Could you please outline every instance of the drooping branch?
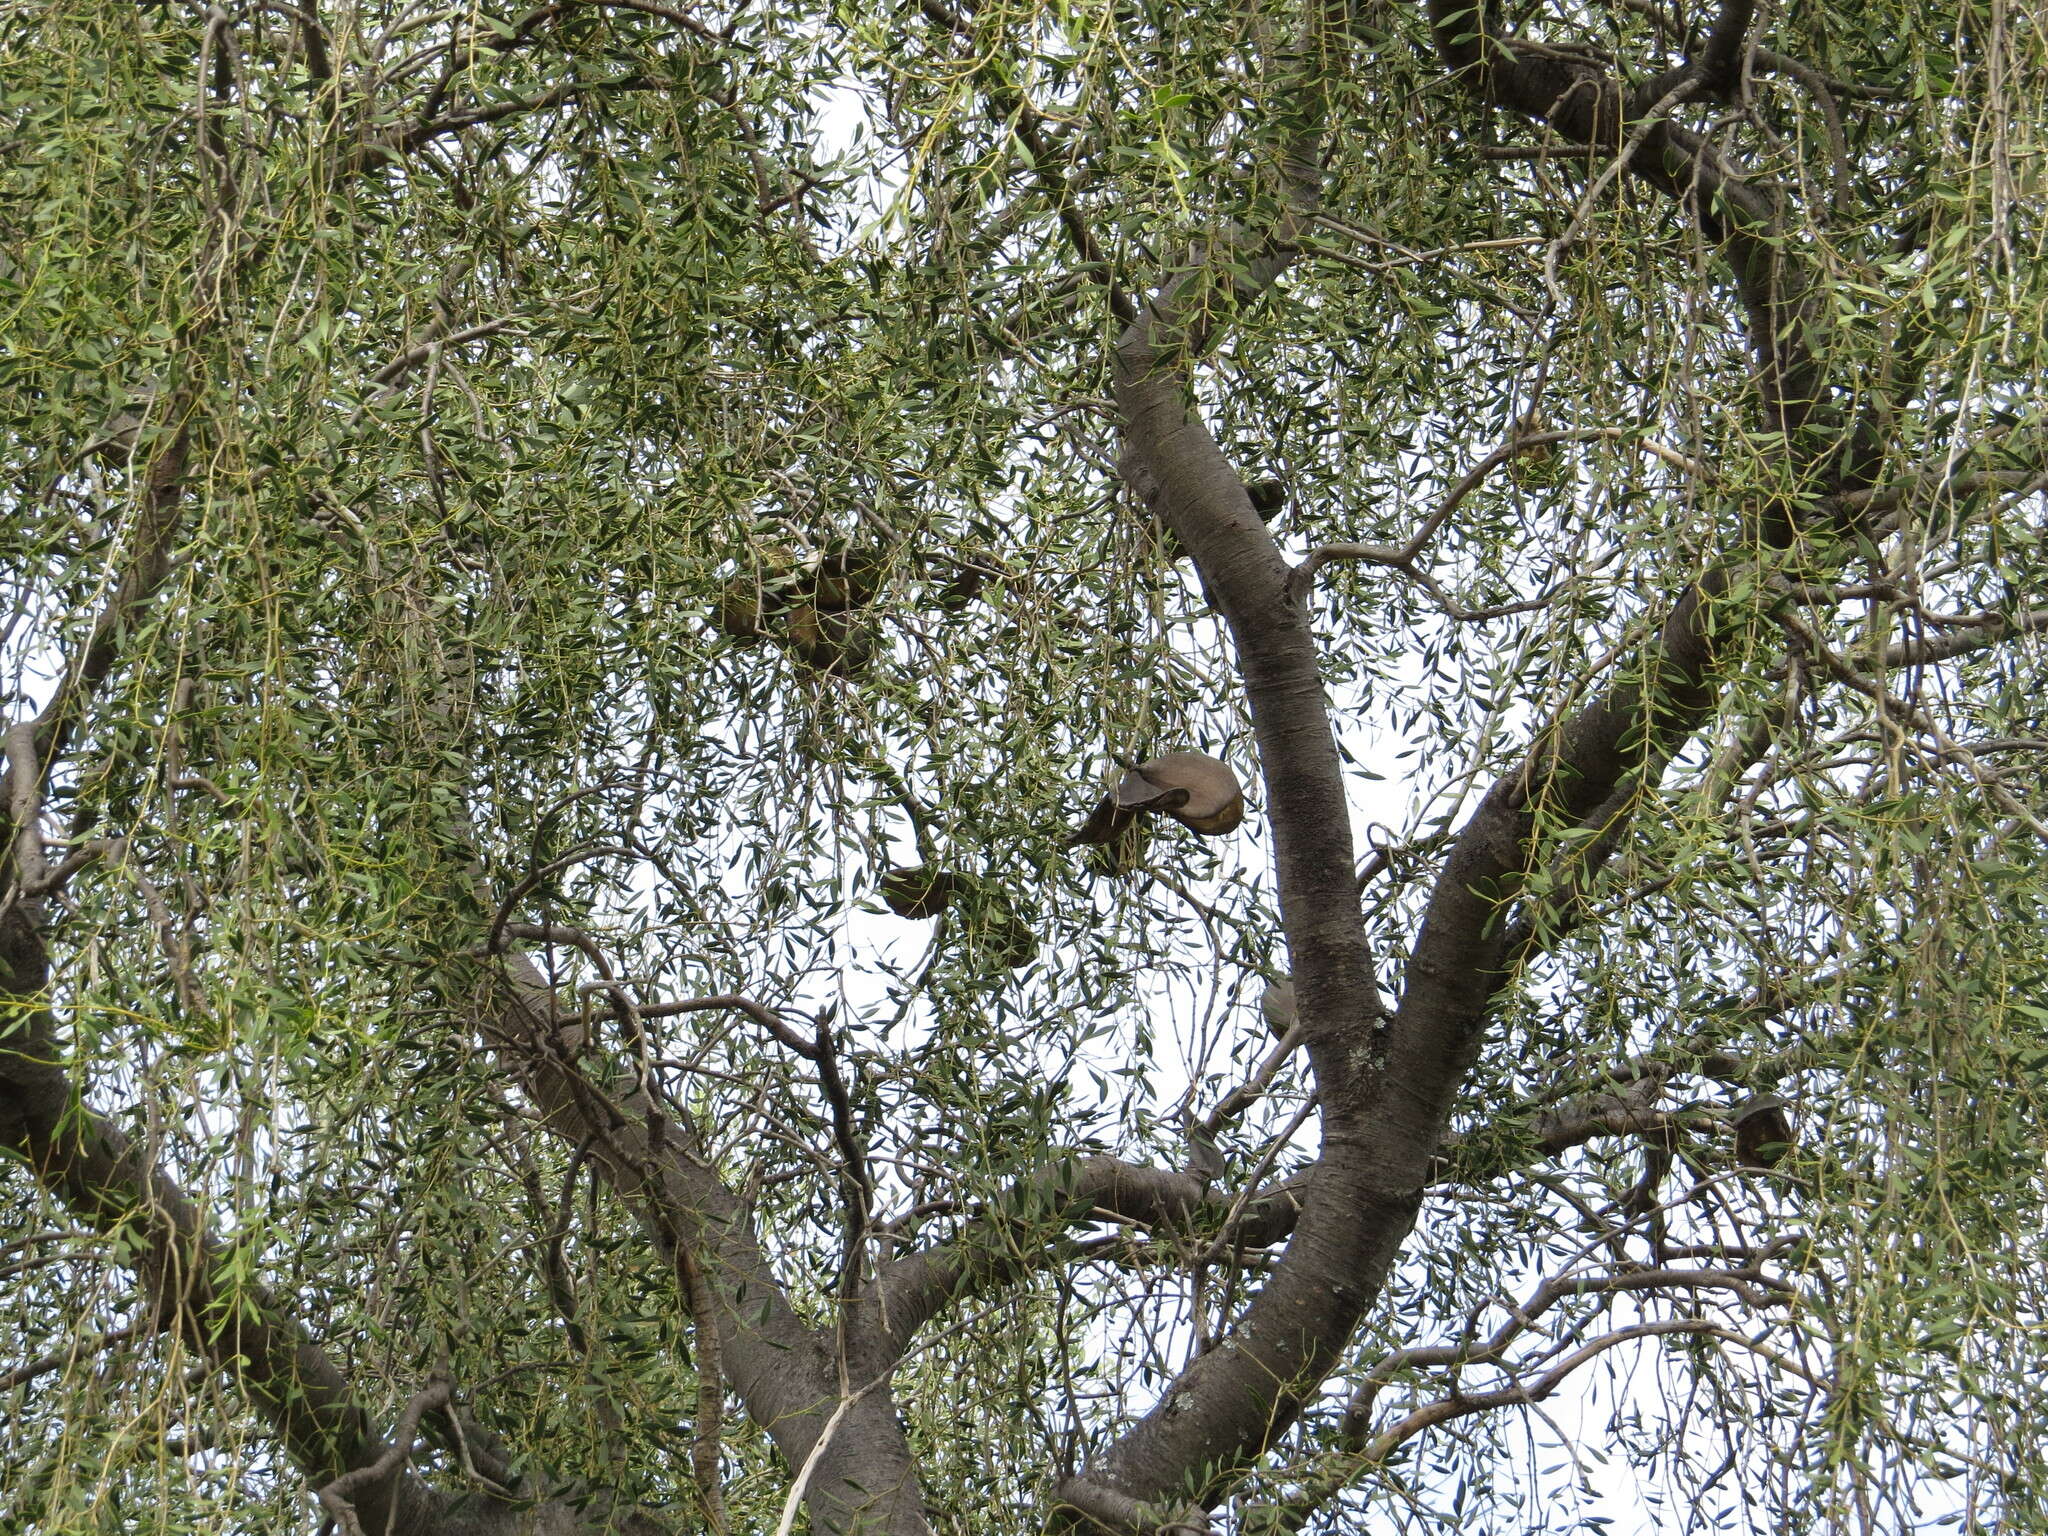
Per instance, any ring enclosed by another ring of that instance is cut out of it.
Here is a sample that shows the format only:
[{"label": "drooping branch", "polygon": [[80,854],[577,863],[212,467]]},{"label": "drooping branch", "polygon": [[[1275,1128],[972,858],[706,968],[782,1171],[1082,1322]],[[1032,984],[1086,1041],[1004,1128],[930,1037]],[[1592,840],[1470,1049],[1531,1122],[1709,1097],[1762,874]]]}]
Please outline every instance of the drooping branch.
[{"label": "drooping branch", "polygon": [[[38,719],[9,733],[9,769],[1,800],[15,824],[6,862],[8,883],[25,895],[0,912],[0,988],[10,1001],[0,1033],[0,1144],[91,1230],[122,1234],[151,1315],[180,1333],[197,1355],[233,1375],[304,1474],[321,1483],[371,1463],[384,1453],[366,1406],[293,1317],[264,1289],[241,1279],[228,1251],[211,1237],[193,1200],[111,1121],[85,1107],[83,1089],[64,1067],[65,1050],[55,1017],[45,1003],[52,979],[36,893],[47,886],[35,823],[41,791],[86,704],[118,663],[124,646],[166,576],[185,505],[199,384],[189,376],[167,396],[165,439],[146,468],[127,565]],[[386,1480],[364,1493],[361,1507],[386,1524],[404,1514],[406,1531],[427,1511],[424,1489]],[[187,337],[188,352],[196,349],[205,328]]]},{"label": "drooping branch", "polygon": [[0,1035],[0,1150],[20,1161],[85,1228],[114,1237],[138,1280],[149,1325],[175,1331],[198,1358],[231,1377],[309,1485],[321,1489],[346,1479],[347,1498],[365,1530],[434,1536],[462,1505],[463,1532],[493,1536],[520,1528],[536,1504],[546,1505],[565,1533],[601,1529],[614,1515],[639,1536],[659,1536],[662,1527],[643,1514],[592,1507],[583,1513],[524,1483],[507,1489],[506,1496],[457,1499],[436,1491],[391,1456],[394,1447],[376,1428],[374,1412],[280,1297],[247,1275],[245,1258],[211,1235],[193,1198],[114,1122],[84,1106],[82,1089],[64,1068],[56,1021],[49,1010],[21,1004],[48,986],[37,942],[18,907],[0,919],[0,985],[15,1002]]},{"label": "drooping branch", "polygon": [[182,387],[173,390],[163,403],[166,440],[151,458],[144,472],[128,560],[90,631],[35,722],[36,759],[42,772],[63,756],[80,711],[120,661],[122,649],[170,569],[172,553],[186,506],[187,474],[193,445],[198,396],[197,380],[187,379]]},{"label": "drooping branch", "polygon": [[[1031,156],[1032,172],[1052,206],[1072,249],[1081,261],[1080,274],[1094,281],[1107,293],[1111,313],[1127,327],[1138,319],[1136,307],[1105,256],[1069,179],[1056,162],[1044,133],[1044,118],[1019,89],[984,70],[983,86],[992,114],[1008,126]],[[921,13],[948,34],[973,44],[973,29],[966,19],[940,0],[921,0]]]},{"label": "drooping branch", "polygon": [[[1631,435],[1619,427],[1516,433],[1484,457],[1456,481],[1403,545],[1336,543],[1313,548],[1296,565],[1289,579],[1290,592],[1297,597],[1306,596],[1315,575],[1325,564],[1337,561],[1358,561],[1415,573],[1415,563],[1448,519],[1492,471],[1516,457],[1569,441],[1620,440]],[[1714,478],[1706,467],[1653,440],[1641,439],[1638,443],[1643,452],[1679,467],[1704,484]]]},{"label": "drooping branch", "polygon": [[514,117],[542,113],[591,95],[662,90],[666,83],[646,76],[633,74],[594,81],[565,83],[526,96],[482,105],[414,126],[389,146],[366,146],[366,152],[381,152],[396,159],[445,136]]},{"label": "drooping branch", "polygon": [[75,1336],[66,1346],[18,1366],[0,1372],[0,1396],[43,1376],[65,1370],[79,1362],[129,1342],[148,1331],[140,1324],[130,1324],[95,1335]]},{"label": "drooping branch", "polygon": [[[567,925],[512,922],[508,919],[513,903],[531,888],[525,880],[499,904],[489,940],[480,950],[485,956],[502,953],[506,938],[541,943],[566,942],[586,956],[603,980],[590,987],[608,998],[629,1038],[639,1042],[646,1021],[704,1011],[738,1011],[799,1057],[816,1065],[837,1151],[847,1216],[844,1271],[849,1288],[857,1281],[873,1203],[873,1182],[856,1119],[852,1095],[842,1071],[828,1018],[819,1020],[808,1039],[773,1011],[753,999],[731,994],[650,1004],[637,1003],[614,975],[595,937]],[[548,869],[591,855],[591,849],[544,867]],[[583,1019],[568,1020],[557,1014],[556,1023],[582,1025]]]},{"label": "drooping branch", "polygon": [[[1715,672],[1740,594],[1769,579],[1769,562],[1738,554],[1709,570],[1674,604],[1654,644],[1600,699],[1542,732],[1524,764],[1497,783],[1452,849],[1416,941],[1403,1013],[1430,1020],[1428,1031],[1474,1030],[1507,970],[1545,939],[1539,925],[1515,927],[1497,919],[1530,864],[1539,819],[1600,834],[1589,867],[1613,850],[1637,795],[1708,716],[1718,695]],[[1804,474],[1826,468],[1827,478],[1808,492],[1822,529],[1842,533],[1864,526],[1868,463],[1841,455],[1844,444],[1801,435],[1828,397],[1815,347],[1815,303],[1808,280],[1780,238],[1776,195],[1739,178],[1719,153],[1669,121],[1657,120],[1644,141],[1653,152],[1630,165],[1633,175],[1692,209],[1724,253],[1749,320],[1766,423],[1806,446],[1795,451]],[[1482,101],[1522,114],[1593,148],[1619,145],[1626,121],[1621,84],[1584,59],[1498,36],[1464,0],[1434,0],[1429,11],[1443,59]],[[1753,519],[1753,535],[1768,551],[1786,547],[1799,531],[1789,502],[1778,499]],[[1747,15],[1745,5],[1731,2],[1721,19]]]},{"label": "drooping branch", "polygon": [[319,1487],[316,1494],[321,1505],[349,1536],[366,1536],[357,1501],[378,1484],[391,1479],[407,1464],[418,1435],[421,1418],[431,1409],[446,1409],[451,1399],[447,1381],[435,1381],[413,1397],[402,1410],[394,1429],[393,1441],[374,1461],[352,1468]]},{"label": "drooping branch", "polygon": [[[69,1047],[49,1002],[53,984],[43,902],[96,857],[126,851],[123,838],[79,846],[53,869],[43,866],[37,821],[45,788],[62,769],[92,700],[123,663],[166,580],[194,498],[190,483],[201,443],[210,349],[224,328],[224,300],[253,262],[260,242],[244,236],[236,219],[242,193],[231,163],[232,17],[216,6],[207,13],[200,51],[199,152],[206,165],[208,240],[192,284],[193,317],[179,333],[171,385],[150,409],[158,420],[111,589],[36,720],[9,730],[8,775],[0,790],[7,897],[0,917],[0,1146],[87,1229],[112,1236],[139,1282],[148,1328],[174,1331],[194,1356],[231,1378],[309,1486],[347,1489],[351,1510],[366,1528],[399,1536],[434,1536],[454,1523],[468,1536],[544,1527],[566,1533],[604,1528],[651,1536],[662,1528],[645,1515],[610,1509],[604,1499],[562,1503],[526,1482],[482,1499],[442,1495],[406,1469],[378,1430],[375,1413],[281,1297],[249,1276],[250,1256],[217,1239],[197,1200],[111,1118],[88,1108],[86,1087],[68,1064]],[[303,11],[309,55],[318,51],[319,23],[311,8]],[[410,1442],[418,1417],[412,1413],[401,1441]]]}]

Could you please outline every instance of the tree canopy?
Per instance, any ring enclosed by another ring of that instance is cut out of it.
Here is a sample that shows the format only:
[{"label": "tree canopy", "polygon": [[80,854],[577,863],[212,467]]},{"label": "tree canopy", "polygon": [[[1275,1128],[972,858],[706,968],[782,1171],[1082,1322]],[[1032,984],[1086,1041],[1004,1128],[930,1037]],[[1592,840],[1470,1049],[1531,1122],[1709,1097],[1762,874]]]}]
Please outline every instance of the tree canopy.
[{"label": "tree canopy", "polygon": [[1576,1],[542,0],[529,8],[408,0],[0,3],[0,537],[7,699],[0,823],[0,1527],[430,1536],[1573,1529],[1623,1513],[1661,1529],[2043,1527],[2045,825],[2048,39],[2011,0]]}]

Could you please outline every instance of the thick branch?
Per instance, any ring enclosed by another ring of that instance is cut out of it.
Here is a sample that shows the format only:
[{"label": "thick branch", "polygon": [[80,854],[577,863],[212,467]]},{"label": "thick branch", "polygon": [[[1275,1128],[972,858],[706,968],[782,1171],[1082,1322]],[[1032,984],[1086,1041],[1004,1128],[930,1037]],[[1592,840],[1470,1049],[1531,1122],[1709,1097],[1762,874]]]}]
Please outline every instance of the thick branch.
[{"label": "thick branch", "polygon": [[[1057,1240],[1070,1228],[1112,1218],[1163,1233],[1182,1233],[1219,1226],[1230,1214],[1232,1202],[1193,1173],[1149,1167],[1100,1155],[1054,1163],[1018,1182],[969,1220],[964,1231],[942,1246],[906,1255],[881,1268],[872,1293],[878,1320],[896,1352],[906,1347],[916,1331],[954,1300],[1000,1288],[1070,1255]],[[1282,1239],[1292,1228],[1298,1211],[1289,1186],[1280,1185],[1251,1196],[1234,1234],[1238,1246],[1260,1247]]]},{"label": "thick branch", "polygon": [[128,562],[86,640],[35,723],[36,757],[44,769],[62,754],[79,709],[94,694],[120,659],[121,647],[170,569],[171,552],[185,501],[185,483],[193,437],[193,417],[197,407],[197,387],[189,382],[172,393],[165,405],[167,440],[153,455],[145,472]]},{"label": "thick branch", "polygon": [[[1797,440],[1825,397],[1815,345],[1820,316],[1806,277],[1781,235],[1777,198],[1735,174],[1725,159],[1703,139],[1666,119],[1640,130],[1641,151],[1630,158],[1629,172],[1690,210],[1705,233],[1719,245],[1735,281],[1758,362],[1767,426]],[[1629,96],[1622,85],[1585,58],[1491,33],[1487,12],[1469,0],[1429,0],[1428,11],[1443,61],[1478,99],[1522,116],[1571,142],[1615,153],[1628,141]],[[1722,29],[1747,26],[1749,9],[1744,0],[1731,0],[1698,68],[1714,68],[1742,44]],[[1790,508],[1771,508],[1760,531],[1768,543],[1781,544],[1791,535]],[[1669,98],[1667,89],[1650,99]]]},{"label": "thick branch", "polygon": [[[1413,951],[1399,1015],[1379,1029],[1345,835],[1348,820],[1308,634],[1287,596],[1278,560],[1210,434],[1188,410],[1180,365],[1199,328],[1181,312],[1189,294],[1206,292],[1199,272],[1174,278],[1118,347],[1118,388],[1137,485],[1194,555],[1236,642],[1267,779],[1283,919],[1326,1124],[1326,1153],[1310,1181],[1294,1242],[1225,1345],[1197,1359],[1106,1458],[1094,1480],[1146,1501],[1201,1480],[1206,1502],[1287,1426],[1330,1367],[1409,1231],[1443,1126],[1511,957],[1501,911],[1529,866],[1541,820],[1570,827],[1606,805],[1618,827],[1637,792],[1711,712],[1722,637],[1762,572],[1745,560],[1711,570],[1679,599],[1652,647],[1597,702],[1542,734],[1524,765],[1498,784],[1451,849]],[[1760,360],[1767,425],[1798,440],[1823,401],[1805,279],[1783,252],[1773,199],[1735,176],[1701,140],[1660,121],[1640,134],[1633,172],[1690,207],[1731,264]],[[1487,100],[1510,106],[1581,142],[1618,151],[1626,140],[1622,90],[1583,59],[1488,38],[1471,4],[1437,0],[1432,9],[1445,59]],[[1240,245],[1234,270],[1254,289],[1285,263],[1286,230],[1258,247]],[[1789,503],[1771,503],[1756,517],[1747,544],[1781,549],[1797,532]],[[1312,210],[1313,191],[1303,186],[1296,206]],[[1323,862],[1343,859],[1342,882]]]},{"label": "thick branch", "polygon": [[[0,1037],[0,1148],[24,1162],[40,1183],[92,1231],[120,1235],[151,1314],[181,1335],[193,1352],[233,1377],[309,1481],[320,1485],[376,1462],[387,1448],[372,1427],[371,1416],[339,1371],[266,1289],[241,1279],[230,1251],[211,1239],[192,1200],[112,1122],[82,1106],[77,1088],[59,1064],[54,1021],[45,1009],[20,1008]],[[379,1530],[396,1518],[399,1531],[430,1530],[427,1491],[409,1480],[384,1480],[359,1492],[357,1508]],[[13,947],[24,943],[19,909],[2,922]],[[15,964],[8,989],[19,998],[29,980]]]},{"label": "thick branch", "polygon": [[482,1028],[486,1041],[523,1086],[550,1130],[586,1153],[601,1177],[639,1219],[676,1275],[679,1293],[716,1317],[718,1363],[752,1419],[766,1431],[791,1466],[812,1466],[805,1497],[814,1532],[887,1532],[891,1536],[917,1536],[926,1529],[908,1448],[887,1387],[868,1391],[845,1412],[823,1452],[812,1458],[840,1402],[842,1378],[884,1383],[895,1358],[870,1329],[847,1329],[838,1336],[807,1326],[795,1313],[760,1244],[750,1211],[710,1165],[693,1127],[650,1098],[651,1085],[610,1085],[593,1079],[580,1063],[590,1047],[579,1024],[556,1013],[546,980],[517,952],[497,957],[495,974],[484,977]]},{"label": "thick branch", "polygon": [[1323,1112],[1325,1153],[1304,1183],[1300,1213],[1289,1246],[1229,1337],[1197,1359],[1086,1475],[1086,1483],[1144,1503],[1193,1497],[1211,1503],[1296,1417],[1306,1396],[1333,1367],[1395,1251],[1375,1234],[1407,1231],[1416,1210],[1432,1125],[1412,1127],[1419,1175],[1403,1187],[1357,1156],[1365,1104],[1359,1091],[1377,1047],[1380,1007],[1362,918],[1342,772],[1323,695],[1318,652],[1304,609],[1288,589],[1289,569],[1209,429],[1188,406],[1187,362],[1206,344],[1218,318],[1269,288],[1292,260],[1319,208],[1321,145],[1348,18],[1342,7],[1314,8],[1281,76],[1274,118],[1287,126],[1278,153],[1283,195],[1271,228],[1233,232],[1171,276],[1119,341],[1115,358],[1117,399],[1125,426],[1125,472],[1137,494],[1189,549],[1232,636],[1256,734],[1272,827],[1280,908],[1302,1031]]}]

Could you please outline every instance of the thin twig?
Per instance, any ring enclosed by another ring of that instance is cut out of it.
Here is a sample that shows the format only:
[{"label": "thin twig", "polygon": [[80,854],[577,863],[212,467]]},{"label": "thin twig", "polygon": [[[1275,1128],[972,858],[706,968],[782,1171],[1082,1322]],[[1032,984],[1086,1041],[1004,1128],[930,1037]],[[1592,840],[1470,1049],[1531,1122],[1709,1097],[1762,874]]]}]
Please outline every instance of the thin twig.
[{"label": "thin twig", "polygon": [[0,1394],[5,1394],[42,1376],[66,1368],[75,1362],[124,1343],[145,1331],[145,1323],[135,1323],[100,1334],[81,1336],[63,1348],[0,1374]]},{"label": "thin twig", "polygon": [[1401,569],[1420,579],[1413,562],[1461,504],[1493,470],[1520,455],[1564,442],[1603,440],[1613,441],[1633,439],[1640,450],[1709,483],[1714,477],[1706,467],[1671,448],[1616,426],[1513,434],[1460,477],[1404,544],[1398,546],[1362,543],[1337,543],[1320,546],[1308,552],[1289,576],[1289,593],[1298,601],[1305,598],[1317,571],[1332,561],[1350,560]]}]

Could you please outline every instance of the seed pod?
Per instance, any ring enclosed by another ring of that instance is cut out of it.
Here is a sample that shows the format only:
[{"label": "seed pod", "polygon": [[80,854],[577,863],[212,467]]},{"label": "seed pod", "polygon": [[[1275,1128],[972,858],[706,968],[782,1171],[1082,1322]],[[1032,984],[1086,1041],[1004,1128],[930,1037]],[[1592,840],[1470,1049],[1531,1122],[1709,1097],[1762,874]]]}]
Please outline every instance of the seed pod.
[{"label": "seed pod", "polygon": [[[1554,487],[1566,479],[1566,469],[1560,444],[1551,442],[1524,449],[1511,457],[1506,467],[1509,480],[1519,487],[1532,490]],[[1552,430],[1539,411],[1532,409],[1517,419],[1511,430],[1511,442],[1524,440]]]},{"label": "seed pod", "polygon": [[862,670],[874,656],[875,642],[873,632],[848,613],[822,611],[807,602],[792,608],[786,625],[789,644],[804,664],[821,673],[847,677]]},{"label": "seed pod", "polygon": [[984,940],[992,957],[1005,968],[1016,969],[1030,962],[1037,954],[1039,943],[1036,933],[1019,917],[1012,913],[1006,913],[991,924]]},{"label": "seed pod", "polygon": [[867,605],[878,595],[887,567],[887,557],[884,551],[840,542],[828,548],[820,557],[811,575],[811,594],[813,605],[821,611],[837,612]]},{"label": "seed pod", "polygon": [[951,901],[956,885],[956,878],[951,872],[921,865],[892,869],[885,874],[880,884],[880,893],[884,902],[893,913],[906,919],[925,920],[937,917]]},{"label": "seed pod", "polygon": [[1069,841],[1074,844],[1104,844],[1121,835],[1140,813],[1164,813],[1204,836],[1217,836],[1230,832],[1242,823],[1244,806],[1242,788],[1234,772],[1219,759],[1201,753],[1177,752],[1162,754],[1125,773],[1116,788],[1099,802],[1088,819]]},{"label": "seed pod", "polygon": [[1008,968],[1018,968],[1034,958],[1039,948],[1037,933],[1017,913],[1005,888],[987,881],[963,876],[956,878],[951,920],[956,926],[954,930],[972,949]]},{"label": "seed pod", "polygon": [[1084,823],[1068,839],[1069,846],[1101,846],[1111,844],[1135,824],[1137,813],[1119,808],[1114,794],[1104,796],[1096,805]]},{"label": "seed pod", "polygon": [[1153,758],[1124,775],[1112,797],[1119,809],[1131,811],[1162,811],[1201,835],[1216,836],[1232,831],[1242,822],[1244,805],[1242,788],[1234,772],[1222,760],[1198,752],[1171,752]]},{"label": "seed pod", "polygon": [[1282,977],[1269,983],[1263,991],[1260,1002],[1260,1011],[1267,1028],[1277,1038],[1283,1038],[1298,1022],[1298,1010],[1294,986],[1290,977]]},{"label": "seed pod", "polygon": [[1000,573],[987,564],[958,561],[953,564],[953,574],[938,591],[937,599],[940,606],[950,612],[956,612],[964,608],[978,596],[989,581]]},{"label": "seed pod", "polygon": [[1109,878],[1117,878],[1131,873],[1143,864],[1153,837],[1153,829],[1140,817],[1131,817],[1126,823],[1090,851],[1089,866],[1094,873]]},{"label": "seed pod", "polygon": [[1751,1097],[1731,1115],[1738,1161],[1745,1167],[1766,1168],[1776,1166],[1795,1146],[1795,1134],[1786,1112],[1787,1102],[1775,1094],[1763,1093]]},{"label": "seed pod", "polygon": [[788,610],[793,579],[788,567],[769,562],[745,566],[722,586],[716,618],[719,628],[734,639],[744,641],[758,639],[771,632],[773,618]]},{"label": "seed pod", "polygon": [[717,613],[717,622],[720,629],[735,640],[748,641],[761,638],[767,631],[769,615],[760,586],[750,578],[740,577],[727,582],[721,593]]},{"label": "seed pod", "polygon": [[1265,522],[1271,522],[1285,507],[1288,495],[1288,488],[1285,482],[1276,478],[1267,478],[1245,483],[1245,490],[1254,508]]}]

